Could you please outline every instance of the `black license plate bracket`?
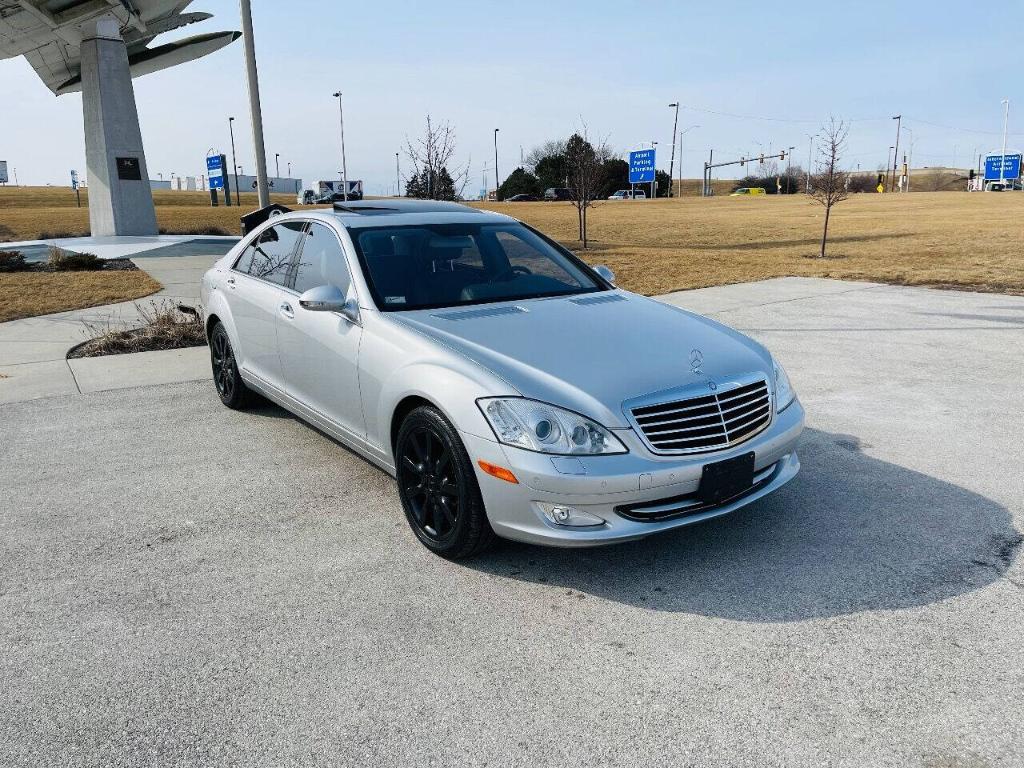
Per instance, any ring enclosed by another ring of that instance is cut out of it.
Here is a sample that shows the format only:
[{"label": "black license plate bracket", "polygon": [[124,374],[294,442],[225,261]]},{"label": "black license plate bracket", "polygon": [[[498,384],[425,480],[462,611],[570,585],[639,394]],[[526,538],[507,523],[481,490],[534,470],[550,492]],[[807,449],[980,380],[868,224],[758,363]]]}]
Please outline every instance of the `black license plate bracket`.
[{"label": "black license plate bracket", "polygon": [[704,465],[698,495],[703,504],[719,504],[748,490],[753,484],[755,460],[755,455],[753,451],[729,459]]}]

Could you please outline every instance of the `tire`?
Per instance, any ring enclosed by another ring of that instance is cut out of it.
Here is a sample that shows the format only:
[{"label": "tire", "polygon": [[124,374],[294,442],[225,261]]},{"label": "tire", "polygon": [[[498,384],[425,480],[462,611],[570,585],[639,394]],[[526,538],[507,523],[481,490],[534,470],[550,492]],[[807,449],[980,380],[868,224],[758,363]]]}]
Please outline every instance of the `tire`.
[{"label": "tire", "polygon": [[435,407],[421,406],[412,411],[401,424],[396,442],[396,475],[401,503],[411,528],[421,543],[437,555],[453,560],[471,557],[480,553],[491,545],[495,537],[488,520],[473,466],[464,446],[455,429]]},{"label": "tire", "polygon": [[241,379],[229,337],[223,323],[217,322],[210,335],[211,366],[215,388],[222,403],[227,407],[238,410],[245,409],[252,401],[252,393]]}]

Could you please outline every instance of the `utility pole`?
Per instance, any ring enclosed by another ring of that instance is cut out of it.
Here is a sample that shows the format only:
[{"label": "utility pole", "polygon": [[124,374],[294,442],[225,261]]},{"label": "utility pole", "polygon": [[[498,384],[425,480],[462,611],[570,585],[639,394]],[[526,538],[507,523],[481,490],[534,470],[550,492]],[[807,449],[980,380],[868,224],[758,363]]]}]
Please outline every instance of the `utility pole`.
[{"label": "utility pole", "polygon": [[246,63],[247,81],[256,165],[257,184],[259,207],[264,208],[270,204],[266,165],[266,159],[257,69],[254,48],[254,40],[250,0],[240,0],[240,9],[243,32],[243,46]]},{"label": "utility pole", "polygon": [[496,201],[500,199],[499,189],[500,187],[500,180],[498,168],[498,150],[497,139],[500,128],[494,128],[495,168],[496,190]]},{"label": "utility pole", "polygon": [[890,191],[895,191],[897,180],[897,174],[898,152],[900,132],[901,115],[897,115],[892,118],[897,121],[896,142],[894,147],[893,170],[893,177]]},{"label": "utility pole", "polygon": [[891,190],[891,176],[892,164],[890,161],[890,153],[893,153],[894,148],[891,144],[888,149],[887,155],[886,178],[886,186]]},{"label": "utility pole", "polygon": [[676,135],[678,128],[679,102],[668,104],[668,106],[675,109],[675,114],[673,128],[673,140],[671,153],[669,177],[669,197],[673,197],[672,177],[673,179],[676,140]]},{"label": "utility pole", "polygon": [[[239,172],[237,162],[235,146],[235,142],[233,134],[233,125],[234,117],[229,117],[229,131],[231,136],[232,158],[234,174],[235,192],[235,202],[236,206],[240,206],[240,194],[238,178]],[[230,189],[226,194],[226,204],[230,206]]]},{"label": "utility pole", "polygon": [[809,139],[809,143],[808,164],[806,172],[805,194],[811,194],[811,177],[812,165],[813,145],[813,141],[816,135],[805,134]]},{"label": "utility pole", "polygon": [[1004,124],[1002,142],[1002,153],[1000,161],[1000,183],[1004,182],[1005,178],[1005,166],[1006,148],[1008,121],[1009,98],[1001,100],[1005,107],[1004,112]]},{"label": "utility pole", "polygon": [[705,164],[704,185],[704,196],[711,196],[712,189],[711,186],[711,166],[713,162],[713,147],[709,152],[709,161]]},{"label": "utility pole", "polygon": [[400,167],[399,154],[397,151],[395,154],[396,166],[396,197],[401,197],[400,172]]},{"label": "utility pole", "polygon": [[345,146],[344,133],[343,106],[342,101],[342,94],[340,91],[333,94],[338,100],[339,110],[340,131],[342,164],[342,175],[343,197],[344,201],[348,202],[347,170]]},{"label": "utility pole", "polygon": [[683,147],[684,137],[686,133],[693,129],[700,128],[701,126],[695,124],[685,129],[679,133],[679,148],[680,160],[678,168],[678,173],[680,196],[682,196],[683,172],[683,162],[684,154]]},{"label": "utility pole", "polygon": [[[910,135],[910,145],[909,158],[906,162],[906,192],[910,191],[912,168],[912,160],[914,144],[915,143],[912,129],[908,127],[903,127]],[[955,159],[954,161],[954,170],[955,168]]]}]

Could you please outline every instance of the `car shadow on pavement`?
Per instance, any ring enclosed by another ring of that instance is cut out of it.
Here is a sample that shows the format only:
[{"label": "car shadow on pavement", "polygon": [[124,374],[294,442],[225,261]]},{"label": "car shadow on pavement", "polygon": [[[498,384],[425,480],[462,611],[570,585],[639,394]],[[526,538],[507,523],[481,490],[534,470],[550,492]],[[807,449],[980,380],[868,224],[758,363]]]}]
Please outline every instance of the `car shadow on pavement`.
[{"label": "car shadow on pavement", "polygon": [[872,610],[890,610],[925,605],[978,589],[997,579],[1009,569],[1024,539],[1013,526],[1008,510],[991,500],[956,485],[866,455],[857,437],[808,429],[800,444],[802,471],[789,485],[733,514],[635,542],[595,549],[553,549],[510,543],[466,563],[467,567],[516,580],[550,584],[606,599],[660,611],[683,612],[745,621],[786,622]]}]

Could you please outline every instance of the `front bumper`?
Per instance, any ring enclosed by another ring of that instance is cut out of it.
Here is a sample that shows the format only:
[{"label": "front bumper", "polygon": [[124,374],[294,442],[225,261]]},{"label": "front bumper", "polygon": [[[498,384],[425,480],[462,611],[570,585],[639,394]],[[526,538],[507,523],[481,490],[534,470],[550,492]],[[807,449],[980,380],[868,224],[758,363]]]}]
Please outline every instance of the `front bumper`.
[{"label": "front bumper", "polygon": [[[781,413],[776,414],[770,426],[750,440],[725,450],[695,455],[661,456],[651,453],[631,429],[614,430],[630,453],[604,456],[556,457],[515,448],[462,432],[463,439],[474,464],[490,524],[498,536],[519,541],[565,547],[592,546],[636,539],[726,514],[776,490],[795,476],[800,466],[795,447],[804,425],[804,410],[797,399]],[[668,499],[677,508],[679,500],[697,492],[704,465],[750,452],[755,452],[755,475],[762,475],[762,482],[747,493],[721,505],[657,520],[635,520],[621,514],[624,508]],[[540,510],[539,503],[572,506],[603,518],[604,525],[585,527],[560,526],[549,521]],[[507,483],[483,472],[477,463],[479,459],[511,469],[519,480],[518,484]]]}]

